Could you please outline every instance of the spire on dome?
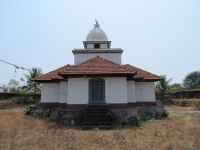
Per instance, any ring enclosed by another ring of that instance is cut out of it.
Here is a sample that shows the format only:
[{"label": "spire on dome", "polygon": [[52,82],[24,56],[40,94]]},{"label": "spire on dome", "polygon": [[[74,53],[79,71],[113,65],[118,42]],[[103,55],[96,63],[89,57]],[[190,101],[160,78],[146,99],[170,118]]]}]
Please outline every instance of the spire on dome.
[{"label": "spire on dome", "polygon": [[105,33],[100,27],[100,23],[99,25],[97,20],[95,20],[96,23],[94,24],[94,28],[91,30],[87,36],[86,41],[83,41],[84,47],[87,49],[105,49],[110,48],[111,42],[112,41],[108,41],[107,35]]},{"label": "spire on dome", "polygon": [[96,24],[94,24],[94,28],[90,31],[86,39],[86,41],[108,41],[108,39],[104,31],[100,28],[100,23],[99,25],[97,20],[95,20],[96,22]]}]

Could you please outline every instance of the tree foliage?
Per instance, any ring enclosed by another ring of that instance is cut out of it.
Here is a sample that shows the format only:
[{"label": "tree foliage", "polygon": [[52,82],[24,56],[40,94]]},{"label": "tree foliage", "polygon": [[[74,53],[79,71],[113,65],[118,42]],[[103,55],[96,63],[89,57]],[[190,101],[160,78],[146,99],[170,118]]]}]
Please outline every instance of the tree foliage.
[{"label": "tree foliage", "polygon": [[7,85],[3,84],[0,87],[0,92],[9,93],[23,93],[23,94],[27,93],[31,93],[35,94],[39,92],[40,92],[41,86],[41,84],[33,81],[31,79],[36,77],[42,75],[42,69],[40,68],[31,68],[31,71],[30,69],[29,74],[24,74],[24,75],[27,80],[26,85],[24,85],[25,80],[24,80],[21,76],[20,81],[16,81],[15,79],[10,79],[9,83]]},{"label": "tree foliage", "polygon": [[182,90],[182,87],[180,83],[175,83],[171,85],[171,88],[176,91],[181,90]]},{"label": "tree foliage", "polygon": [[20,91],[20,85],[19,87],[20,83],[14,79],[10,79],[9,83],[7,85],[3,84],[1,85],[3,86],[0,86],[1,91],[5,93],[19,93]]},{"label": "tree foliage", "polygon": [[183,83],[182,84],[184,88],[189,89],[199,89],[200,87],[200,72],[199,71],[196,71],[188,73],[184,79],[183,78]]},{"label": "tree foliage", "polygon": [[12,93],[18,93],[20,87],[19,86],[19,82],[14,79],[10,79],[10,82],[8,84],[9,92]]},{"label": "tree foliage", "polygon": [[9,91],[8,85],[7,87],[4,83],[2,86],[0,86],[1,91],[5,93],[8,93]]},{"label": "tree foliage", "polygon": [[156,92],[160,94],[162,100],[165,100],[166,98],[166,94],[170,92],[175,89],[175,88],[170,85],[170,83],[172,79],[173,78],[171,78],[167,80],[167,79],[166,75],[161,75],[162,79],[163,80],[158,81],[156,85],[156,89],[155,87]]},{"label": "tree foliage", "polygon": [[40,68],[31,68],[29,72],[29,74],[24,74],[25,77],[27,81],[27,85],[22,88],[26,90],[26,91],[33,92],[33,94],[35,94],[39,91],[41,90],[41,84],[37,82],[30,80],[32,79],[41,75],[42,75],[42,69]]}]

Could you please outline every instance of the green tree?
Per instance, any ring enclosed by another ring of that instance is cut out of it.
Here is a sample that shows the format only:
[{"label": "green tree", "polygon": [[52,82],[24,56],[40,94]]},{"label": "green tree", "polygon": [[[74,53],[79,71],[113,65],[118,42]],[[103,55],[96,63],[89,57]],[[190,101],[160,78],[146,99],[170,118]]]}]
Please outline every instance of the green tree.
[{"label": "green tree", "polygon": [[8,84],[9,92],[12,93],[18,93],[19,91],[19,82],[14,79],[10,79],[9,83]]},{"label": "green tree", "polygon": [[9,91],[8,85],[7,87],[4,83],[1,87],[0,85],[0,89],[3,91],[1,92],[8,93]]},{"label": "green tree", "polygon": [[161,75],[162,79],[163,80],[158,81],[156,85],[156,89],[155,87],[156,92],[160,94],[161,98],[161,100],[165,100],[166,98],[166,94],[170,93],[173,89],[174,91],[174,87],[171,86],[170,83],[172,79],[173,78],[171,78],[167,80],[167,79],[166,75]]},{"label": "green tree", "polygon": [[182,87],[180,83],[175,83],[171,85],[171,87],[172,89],[177,91],[178,90],[182,90]]},{"label": "green tree", "polygon": [[196,71],[188,73],[188,75],[185,75],[187,76],[183,79],[183,83],[182,84],[184,88],[189,89],[199,89],[200,87],[200,79],[199,75],[200,77],[200,72],[199,71]]},{"label": "green tree", "polygon": [[31,79],[36,77],[42,75],[42,69],[40,68],[31,68],[29,72],[29,74],[24,74],[25,77],[27,81],[27,85],[22,88],[25,89],[25,90],[33,93],[34,94],[38,93],[41,89],[41,84],[37,82],[31,80]]}]

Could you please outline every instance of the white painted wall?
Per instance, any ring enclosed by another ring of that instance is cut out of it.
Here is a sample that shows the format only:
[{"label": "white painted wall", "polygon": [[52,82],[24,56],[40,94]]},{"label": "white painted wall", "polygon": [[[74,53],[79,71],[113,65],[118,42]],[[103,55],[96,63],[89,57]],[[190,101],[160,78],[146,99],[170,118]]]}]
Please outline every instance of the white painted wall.
[{"label": "white painted wall", "polygon": [[[154,82],[141,82],[127,81],[125,77],[105,77],[105,89],[105,102],[108,103],[117,103],[138,102],[155,102],[155,95]],[[55,102],[73,104],[88,104],[89,98],[89,79],[91,78],[69,78],[68,81],[63,82],[59,83],[43,83],[42,86],[41,102]]]},{"label": "white painted wall", "polygon": [[135,86],[135,81],[127,81],[127,96],[128,102],[136,102]]},{"label": "white painted wall", "polygon": [[154,82],[136,82],[135,85],[136,91],[135,89],[136,93],[136,101],[139,102],[153,102],[157,101],[155,99],[155,91]]},{"label": "white painted wall", "polygon": [[68,82],[67,81],[64,81],[60,82],[60,99],[59,103],[67,103],[68,101]]},{"label": "white painted wall", "polygon": [[89,84],[89,78],[68,78],[68,104],[88,104],[88,103],[89,97],[88,99],[89,91],[89,86],[88,88]]},{"label": "white painted wall", "polygon": [[100,48],[108,48],[107,45],[108,44],[100,44]]},{"label": "white painted wall", "polygon": [[42,83],[42,91],[41,98],[41,102],[59,102],[60,100],[60,83]]},{"label": "white painted wall", "polygon": [[105,99],[106,103],[127,103],[127,82],[126,77],[112,77],[114,78],[110,77],[111,78],[107,77],[109,78],[104,78],[105,80]]},{"label": "white painted wall", "polygon": [[[87,49],[93,49],[94,48],[94,44],[87,44]],[[106,44],[100,44],[100,48],[102,48],[105,49],[103,48],[107,49],[108,47],[108,45]]]},{"label": "white painted wall", "polygon": [[[105,99],[106,103],[127,103],[127,84],[126,77],[107,77],[102,79],[105,79]],[[88,104],[89,100],[89,79],[91,78],[80,78],[74,79],[76,78],[69,78],[68,81],[68,104]]]},{"label": "white painted wall", "polygon": [[121,64],[121,53],[89,53],[91,54],[87,53],[83,54],[77,53],[78,54],[74,54],[74,63],[75,65],[85,61],[91,58],[93,58],[97,56],[99,56],[111,61],[112,61],[118,64]]},{"label": "white painted wall", "polygon": [[94,44],[87,44],[87,49],[94,48]]}]

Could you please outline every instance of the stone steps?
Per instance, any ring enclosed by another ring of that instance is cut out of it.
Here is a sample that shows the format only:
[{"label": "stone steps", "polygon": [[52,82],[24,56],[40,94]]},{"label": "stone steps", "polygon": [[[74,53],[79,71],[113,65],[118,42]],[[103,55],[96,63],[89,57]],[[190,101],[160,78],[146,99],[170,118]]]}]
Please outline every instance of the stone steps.
[{"label": "stone steps", "polygon": [[110,129],[110,126],[82,126],[82,128],[86,130],[98,128],[99,129],[107,130]]},{"label": "stone steps", "polygon": [[85,122],[84,121],[83,126],[110,126],[110,122]]},{"label": "stone steps", "polygon": [[92,129],[96,128],[101,129],[110,129],[110,118],[107,114],[107,113],[109,110],[109,105],[103,104],[88,104],[85,109],[84,114],[83,124],[82,128],[85,129]]},{"label": "stone steps", "polygon": [[100,121],[105,122],[110,121],[110,118],[84,118],[84,121],[87,122],[99,122]]},{"label": "stone steps", "polygon": [[99,115],[106,115],[107,111],[108,110],[101,111],[103,110],[97,110],[99,111],[95,110],[90,110],[86,111],[85,109],[85,114],[92,115],[90,114]]}]

